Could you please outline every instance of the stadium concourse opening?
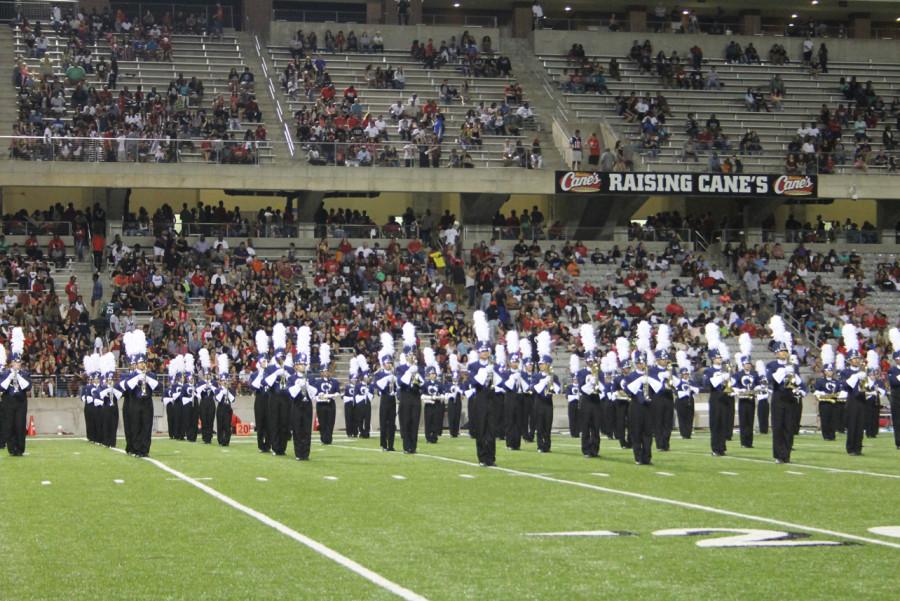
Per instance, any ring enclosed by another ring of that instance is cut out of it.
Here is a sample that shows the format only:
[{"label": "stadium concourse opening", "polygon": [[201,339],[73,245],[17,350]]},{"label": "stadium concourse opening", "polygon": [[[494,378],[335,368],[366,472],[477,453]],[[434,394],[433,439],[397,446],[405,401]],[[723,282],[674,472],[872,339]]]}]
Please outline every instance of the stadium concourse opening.
[{"label": "stadium concourse opening", "polygon": [[[900,474],[900,277],[896,131],[900,117],[896,7],[882,1],[849,10],[834,3],[770,3],[751,8],[548,1],[433,4],[418,0],[137,3],[62,0],[1,5],[0,51],[14,68],[0,113],[10,152],[0,164],[0,484],[3,599],[536,598],[714,597],[771,598],[890,597],[893,580],[853,576],[896,572],[900,525],[892,506]],[[835,491],[852,504],[814,501]]]}]

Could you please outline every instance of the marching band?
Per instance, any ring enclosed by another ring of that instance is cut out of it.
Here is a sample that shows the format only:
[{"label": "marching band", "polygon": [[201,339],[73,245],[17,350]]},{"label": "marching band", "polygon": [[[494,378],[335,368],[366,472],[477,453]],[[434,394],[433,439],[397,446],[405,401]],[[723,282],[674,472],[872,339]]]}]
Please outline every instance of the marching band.
[{"label": "marching band", "polygon": [[[750,334],[740,334],[734,361],[716,323],[705,326],[707,366],[699,379],[685,349],[672,354],[669,327],[663,323],[654,330],[649,322],[639,322],[635,341],[619,336],[605,355],[599,350],[593,325],[585,323],[576,331],[580,349],[570,354],[568,385],[563,389],[553,370],[552,336],[546,330],[530,337],[508,330],[494,348],[485,313],[474,312],[475,348],[465,354],[449,353],[443,366],[433,347],[419,347],[413,323],[403,324],[401,348],[396,367],[393,335],[382,332],[377,371],[371,374],[364,354],[351,356],[346,386],[335,377],[329,344],[319,344],[317,372],[310,368],[312,333],[307,325],[296,329],[296,343],[288,353],[287,326],[277,322],[270,337],[263,329],[255,333],[255,366],[246,381],[252,392],[258,451],[283,456],[291,440],[296,460],[309,460],[313,425],[317,422],[321,444],[331,444],[340,400],[348,438],[369,438],[373,399],[379,397],[378,423],[382,451],[393,451],[397,423],[405,454],[415,454],[421,420],[427,444],[436,444],[444,432],[445,417],[450,437],[459,437],[466,405],[469,429],[480,465],[496,465],[496,439],[502,438],[510,451],[536,439],[538,452],[551,451],[555,395],[565,392],[570,436],[579,437],[584,458],[599,458],[601,435],[617,440],[620,446],[632,450],[636,464],[651,464],[653,446],[667,452],[676,422],[681,439],[692,438],[696,397],[702,387],[708,391],[711,454],[725,456],[727,441],[737,422],[742,448],[753,448],[755,425],[765,434],[771,417],[773,457],[777,463],[789,463],[807,389],[799,373],[792,337],[777,314],[770,321],[772,361],[753,360]],[[889,398],[894,420],[900,418],[900,330],[889,330],[893,363],[884,375],[876,350],[861,351],[858,330],[851,324],[844,325],[838,350],[828,343],[820,348],[821,372],[812,384],[823,440],[834,441],[838,432],[846,432],[846,452],[861,456],[864,437],[877,435],[881,400]],[[149,454],[153,420],[153,400],[161,381],[147,369],[147,341],[142,329],[125,334],[122,347],[131,369],[116,377],[117,357],[98,338],[93,352],[84,357],[85,380],[80,392],[88,441],[115,448],[121,400],[127,453],[141,458]],[[199,431],[204,444],[230,445],[236,387],[227,352],[213,355],[205,347],[197,352],[198,371],[193,353],[178,354],[168,360],[168,382],[161,396],[169,438],[194,442]],[[9,367],[4,346],[0,345],[0,440],[12,456],[24,454],[29,374],[21,367],[25,341],[20,327],[12,330]],[[894,431],[895,443],[900,451],[900,432]]]}]

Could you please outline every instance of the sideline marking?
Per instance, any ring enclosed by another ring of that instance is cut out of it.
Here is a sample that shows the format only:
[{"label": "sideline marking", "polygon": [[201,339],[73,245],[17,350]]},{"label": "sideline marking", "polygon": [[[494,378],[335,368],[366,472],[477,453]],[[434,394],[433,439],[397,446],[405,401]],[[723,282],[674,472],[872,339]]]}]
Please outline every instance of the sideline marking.
[{"label": "sideline marking", "polygon": [[116,484],[124,484],[125,482],[124,480],[120,479],[115,479],[112,481]]},{"label": "sideline marking", "polygon": [[606,473],[595,472],[590,475],[592,475],[600,477],[609,477],[609,475],[610,474]]},{"label": "sideline marking", "polygon": [[326,480],[333,481],[337,481],[338,479],[338,477],[334,476],[324,476],[323,478]]},{"label": "sideline marking", "polygon": [[614,537],[621,536],[620,533],[607,530],[595,530],[593,531],[580,531],[558,532],[532,533],[525,533],[525,536],[538,537]]},{"label": "sideline marking", "polygon": [[468,479],[474,479],[475,477],[474,475],[468,474],[461,474],[459,475],[461,478]]},{"label": "sideline marking", "polygon": [[787,471],[784,473],[797,476],[805,476],[806,474],[802,472],[792,471]]},{"label": "sideline marking", "polygon": [[268,480],[267,478],[263,477],[256,477],[256,480],[260,482],[267,482]]},{"label": "sideline marking", "polygon": [[880,527],[874,527],[867,529],[871,532],[875,534],[896,538],[900,538],[900,526],[884,526]]},{"label": "sideline marking", "polygon": [[[563,484],[600,492],[664,504],[742,519],[776,525],[790,529],[794,529],[883,546],[900,550],[900,544],[832,530],[799,524],[778,519],[732,511],[715,507],[694,503],[601,486],[578,481],[560,479],[498,466],[494,466],[487,469],[512,475],[522,476],[559,484]],[[474,467],[479,464],[468,461],[436,455],[417,453],[415,457],[422,457]],[[374,449],[334,445],[335,447],[358,451],[369,451],[378,452]]]},{"label": "sideline marking", "polygon": [[661,471],[657,471],[656,474],[660,476],[672,477],[674,474],[669,472]]},{"label": "sideline marking", "polygon": [[[395,595],[409,601],[427,601],[425,597],[399,585],[319,542],[300,533],[264,514],[247,506],[155,459],[145,456],[143,460],[188,483],[205,493],[270,527],[307,547],[319,554],[333,561]],[[125,454],[121,449],[111,449],[120,453]]]},{"label": "sideline marking", "polygon": [[41,485],[47,486],[45,485],[51,485],[51,481],[47,480],[43,480],[42,482],[41,480]]},{"label": "sideline marking", "polygon": [[738,473],[729,471],[721,471],[719,472],[721,475],[732,476],[738,476]]},{"label": "sideline marking", "polygon": [[[877,472],[866,471],[807,464],[796,463],[792,461],[789,465],[794,467],[806,469],[813,469],[836,473],[842,473],[894,479],[900,479],[900,475]],[[740,457],[732,455],[725,455],[727,459],[772,465],[772,461],[746,457]],[[707,454],[693,451],[672,451],[672,453],[702,456]]]},{"label": "sideline marking", "polygon": [[406,480],[406,477],[401,475],[393,475],[392,478],[398,480]]}]

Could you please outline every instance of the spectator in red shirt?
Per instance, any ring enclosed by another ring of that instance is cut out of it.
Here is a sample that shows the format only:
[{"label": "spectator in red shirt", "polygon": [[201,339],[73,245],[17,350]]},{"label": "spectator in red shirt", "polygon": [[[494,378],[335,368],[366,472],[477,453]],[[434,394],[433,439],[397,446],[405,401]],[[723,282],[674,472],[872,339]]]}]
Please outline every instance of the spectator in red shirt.
[{"label": "spectator in red shirt", "polygon": [[105,249],[105,237],[97,231],[92,235],[91,242],[92,250],[94,257],[94,263],[95,269],[100,270],[102,266],[103,253]]},{"label": "spectator in red shirt", "polygon": [[69,304],[73,304],[75,302],[78,296],[78,287],[76,281],[77,277],[73,275],[65,287],[65,292],[67,296]]},{"label": "spectator in red shirt", "polygon": [[66,247],[64,242],[56,232],[48,245],[48,253],[49,259],[55,263],[58,268],[61,268],[65,266]]},{"label": "spectator in red shirt", "polygon": [[683,316],[685,312],[685,310],[683,306],[679,304],[676,298],[672,298],[670,302],[665,309],[665,313],[670,316],[676,317]]},{"label": "spectator in red shirt", "polygon": [[31,234],[25,243],[26,254],[30,259],[37,260],[43,260],[43,254],[39,248],[38,241],[35,235]]},{"label": "spectator in red shirt", "polygon": [[589,164],[596,168],[599,164],[600,150],[600,143],[596,133],[592,133],[592,134],[588,141],[589,153]]}]

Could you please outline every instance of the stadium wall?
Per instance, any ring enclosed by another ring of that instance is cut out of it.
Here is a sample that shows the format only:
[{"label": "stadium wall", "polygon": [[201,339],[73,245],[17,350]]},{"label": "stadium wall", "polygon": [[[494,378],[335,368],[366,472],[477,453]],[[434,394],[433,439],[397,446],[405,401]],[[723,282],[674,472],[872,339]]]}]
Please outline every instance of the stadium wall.
[{"label": "stadium wall", "polygon": [[[502,50],[500,34],[500,30],[496,28],[456,25],[458,26],[439,26],[417,25],[401,26],[397,25],[354,23],[306,23],[275,21],[270,24],[270,33],[269,44],[274,45],[287,46],[298,30],[302,30],[307,34],[311,31],[315,31],[320,44],[324,44],[325,31],[330,29],[335,36],[339,30],[347,31],[354,30],[358,37],[365,30],[371,34],[378,30],[384,38],[384,47],[388,50],[408,50],[414,39],[425,43],[430,37],[437,47],[442,40],[448,42],[454,35],[458,41],[463,32],[467,31],[474,36],[480,47],[483,36],[490,36],[494,50]],[[322,55],[327,57],[323,50]]]},{"label": "stadium wall", "polygon": [[[85,435],[83,404],[79,398],[45,398],[29,399],[28,417],[34,417],[36,430],[39,435],[56,434],[60,428],[63,432],[81,436]],[[253,405],[254,401],[253,396],[238,396],[233,406],[235,413],[242,422],[254,423]],[[564,396],[559,395],[554,398],[554,410],[553,429],[568,429],[567,403]],[[708,407],[705,394],[699,394],[695,406],[695,427],[708,428]],[[809,396],[804,401],[802,427],[813,428],[817,426],[815,397]],[[162,403],[157,398],[154,402],[154,432],[167,432],[166,420]],[[338,402],[335,431],[340,433],[344,428],[343,410],[342,404]],[[372,429],[377,430],[379,401],[376,397],[372,405]],[[467,423],[468,416],[464,405],[461,424]],[[119,437],[124,436],[123,424],[120,418]],[[420,423],[420,431],[424,430],[424,423]]]}]

